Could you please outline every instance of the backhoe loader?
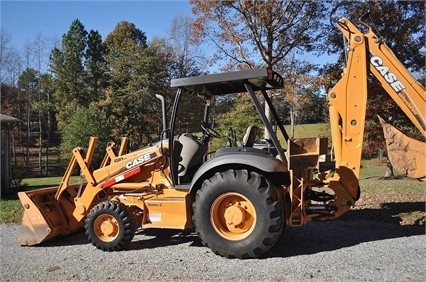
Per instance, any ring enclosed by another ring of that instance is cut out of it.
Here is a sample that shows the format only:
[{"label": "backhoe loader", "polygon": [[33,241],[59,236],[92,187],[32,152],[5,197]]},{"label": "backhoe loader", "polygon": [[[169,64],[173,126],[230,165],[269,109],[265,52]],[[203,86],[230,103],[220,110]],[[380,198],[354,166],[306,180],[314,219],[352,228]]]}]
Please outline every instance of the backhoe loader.
[{"label": "backhoe loader", "polygon": [[[25,211],[18,241],[19,245],[36,245],[84,228],[89,241],[102,251],[116,251],[124,249],[139,228],[194,229],[203,243],[215,253],[225,257],[249,258],[261,256],[274,246],[281,234],[284,226],[300,226],[313,220],[332,220],[349,211],[360,197],[359,174],[364,129],[367,94],[367,73],[371,72],[424,135],[425,131],[425,94],[423,88],[395,57],[383,41],[368,26],[368,33],[363,33],[345,17],[337,22],[348,43],[348,59],[340,80],[329,92],[330,118],[335,160],[329,159],[327,138],[290,139],[270,98],[270,92],[283,87],[283,77],[269,68],[248,70],[173,79],[170,86],[177,90],[168,125],[158,142],[132,152],[127,152],[127,138],[123,139],[118,149],[113,142],[107,146],[105,158],[98,169],[93,167],[92,158],[97,139],[91,137],[87,151],[80,147],[75,148],[70,162],[59,187],[18,193]],[[243,141],[211,152],[208,145],[211,138],[221,138],[212,125],[209,113],[216,96],[245,92],[251,99],[272,140],[277,155],[252,147],[254,134],[249,131]],[[186,115],[178,110],[183,95],[202,97],[205,102],[204,115],[200,120],[202,135],[181,131],[179,115]],[[268,104],[278,129],[288,146],[283,148],[264,110],[263,101]],[[412,161],[418,178],[424,177],[424,161],[416,158]],[[71,185],[68,180],[77,166],[82,179],[80,183]]]}]

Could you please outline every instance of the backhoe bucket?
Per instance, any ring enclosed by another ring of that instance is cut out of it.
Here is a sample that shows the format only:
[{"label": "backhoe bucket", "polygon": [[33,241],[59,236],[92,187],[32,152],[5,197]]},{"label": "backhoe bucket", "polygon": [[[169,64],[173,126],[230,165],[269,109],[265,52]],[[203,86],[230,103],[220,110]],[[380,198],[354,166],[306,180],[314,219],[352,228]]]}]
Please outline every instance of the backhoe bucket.
[{"label": "backhoe bucket", "polygon": [[72,195],[76,195],[78,188],[78,184],[67,188],[67,197],[61,197],[59,201],[55,199],[55,195],[59,187],[48,188],[23,192],[19,192],[18,195],[24,208],[24,213],[20,231],[18,237],[18,244],[23,246],[28,244],[28,246],[38,244],[49,240],[53,238],[66,235],[76,230],[76,227],[73,223],[73,230],[70,229],[69,224],[73,219],[72,214],[74,207],[72,200]]},{"label": "backhoe bucket", "polygon": [[387,123],[379,116],[378,117],[383,128],[383,129],[387,147],[389,161],[398,172],[403,173],[408,177],[416,179],[426,180],[426,143],[410,138],[391,125]]}]

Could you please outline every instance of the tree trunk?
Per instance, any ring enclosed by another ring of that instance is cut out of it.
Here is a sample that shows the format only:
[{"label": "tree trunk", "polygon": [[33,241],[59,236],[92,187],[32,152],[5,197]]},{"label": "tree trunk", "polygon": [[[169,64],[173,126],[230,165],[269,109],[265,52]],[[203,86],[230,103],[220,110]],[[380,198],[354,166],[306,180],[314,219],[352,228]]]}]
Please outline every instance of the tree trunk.
[{"label": "tree trunk", "polygon": [[[265,114],[268,120],[270,121],[271,119],[271,112],[269,107],[267,103],[265,101]],[[271,137],[269,133],[266,128],[265,126],[264,133],[264,138],[267,139],[271,139]]]},{"label": "tree trunk", "polygon": [[394,176],[393,169],[393,167],[390,161],[388,160],[390,159],[387,159],[386,164],[386,169],[384,178],[385,177],[390,177]]},{"label": "tree trunk", "polygon": [[43,176],[42,159],[43,142],[42,133],[42,113],[40,110],[38,115],[39,129],[39,146],[38,161],[40,173],[41,176]]},{"label": "tree trunk", "polygon": [[292,105],[290,105],[290,121],[291,127],[290,138],[293,139],[294,139],[295,131],[294,113],[294,109]]},{"label": "tree trunk", "polygon": [[[45,175],[48,176],[49,166],[49,152],[51,133],[51,115],[50,111],[48,111],[47,116],[47,134],[45,152]],[[49,100],[49,97],[48,98]]]},{"label": "tree trunk", "polygon": [[30,140],[30,129],[31,131],[30,122],[31,124],[30,117],[30,106],[28,102],[27,109],[27,137],[25,149],[26,150],[24,159],[25,163],[25,167],[28,168],[29,168],[29,158],[30,152],[29,154]]}]

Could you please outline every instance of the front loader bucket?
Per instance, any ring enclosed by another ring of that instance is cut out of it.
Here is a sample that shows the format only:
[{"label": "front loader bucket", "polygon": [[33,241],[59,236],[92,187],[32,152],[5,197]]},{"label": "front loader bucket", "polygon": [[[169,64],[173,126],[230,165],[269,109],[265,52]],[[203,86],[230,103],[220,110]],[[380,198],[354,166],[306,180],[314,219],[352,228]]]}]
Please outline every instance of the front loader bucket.
[{"label": "front loader bucket", "polygon": [[426,143],[410,138],[391,125],[387,123],[379,116],[378,117],[383,128],[383,129],[387,147],[389,161],[398,172],[403,173],[408,177],[418,179],[426,180]]},{"label": "front loader bucket", "polygon": [[[63,177],[59,187],[54,187],[36,190],[21,192],[17,193],[24,208],[24,212],[21,229],[18,238],[18,245],[35,245],[47,241],[56,237],[67,235],[80,229],[84,226],[84,220],[82,220],[89,205],[86,206],[77,204],[79,198],[87,185],[87,178],[91,183],[95,183],[91,168],[91,162],[96,145],[97,138],[91,136],[87,152],[84,152],[82,148],[76,147],[72,152],[72,156]],[[70,178],[74,169],[79,164],[82,175],[78,184],[70,184]],[[111,149],[115,145],[112,143],[107,149],[107,156],[110,158],[114,157]],[[97,201],[91,198],[95,204]],[[105,166],[107,161],[102,165]]]},{"label": "front loader bucket", "polygon": [[59,201],[55,197],[58,187],[49,188],[23,192],[19,192],[18,195],[24,208],[24,213],[17,243],[22,246],[26,245],[30,246],[44,242],[56,237],[67,235],[82,226],[77,226],[72,223],[73,229],[70,228],[70,222],[74,222],[72,214],[74,207],[72,195],[76,195],[78,188],[78,184],[67,188],[66,196],[61,197]]}]

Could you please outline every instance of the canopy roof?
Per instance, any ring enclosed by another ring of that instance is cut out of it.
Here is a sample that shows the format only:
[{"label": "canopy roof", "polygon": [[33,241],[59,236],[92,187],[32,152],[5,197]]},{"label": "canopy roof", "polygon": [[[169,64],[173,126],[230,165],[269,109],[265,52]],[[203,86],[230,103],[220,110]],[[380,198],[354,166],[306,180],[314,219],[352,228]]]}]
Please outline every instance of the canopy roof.
[{"label": "canopy roof", "polygon": [[254,91],[261,90],[279,89],[283,88],[283,79],[279,74],[267,68],[263,68],[261,69],[256,69],[205,75],[199,76],[180,78],[171,80],[171,87],[184,89],[190,92],[195,92],[202,95],[220,95],[245,92],[247,91],[245,84],[249,84]]},{"label": "canopy roof", "polygon": [[0,113],[0,118],[1,124],[5,124],[14,122],[18,122],[21,121],[17,118],[12,117],[7,115],[1,114]]}]

